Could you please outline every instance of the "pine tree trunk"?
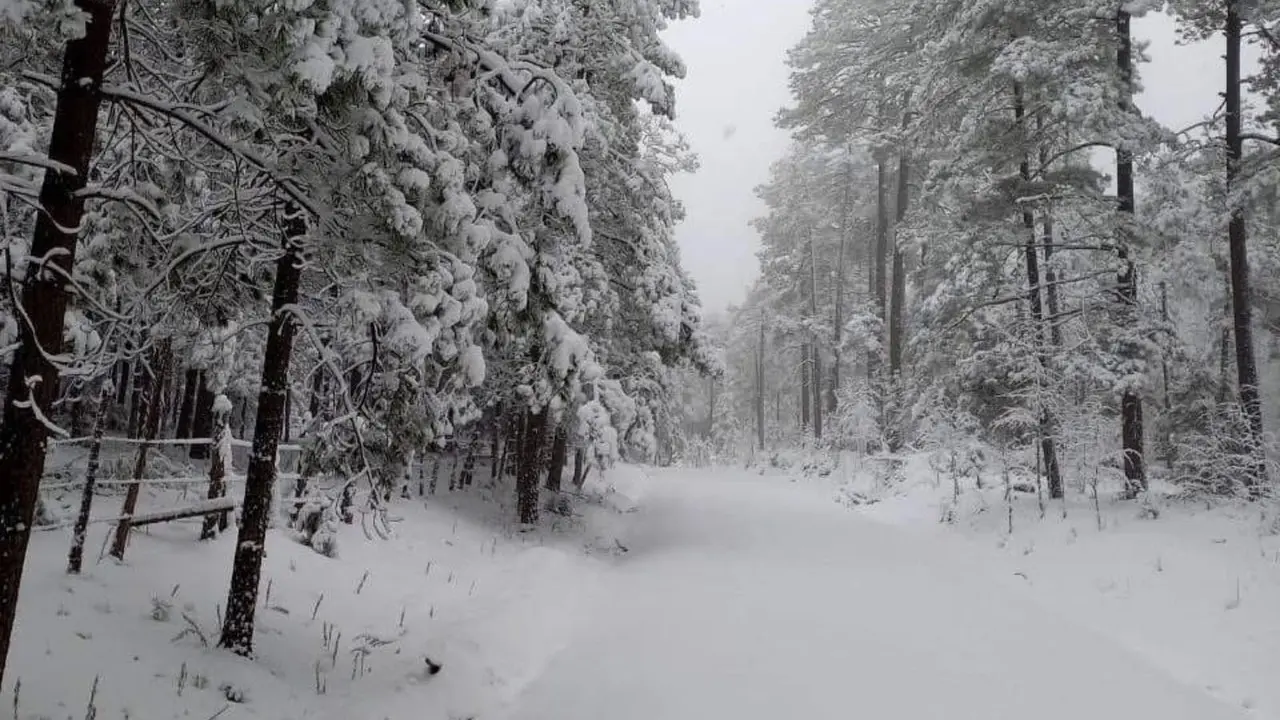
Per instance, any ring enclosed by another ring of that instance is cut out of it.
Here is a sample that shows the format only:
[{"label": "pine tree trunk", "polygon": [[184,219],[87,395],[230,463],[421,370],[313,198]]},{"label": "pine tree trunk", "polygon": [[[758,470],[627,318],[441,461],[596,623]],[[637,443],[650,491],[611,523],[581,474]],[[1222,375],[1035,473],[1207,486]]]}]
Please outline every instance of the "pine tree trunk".
[{"label": "pine tree trunk", "polygon": [[82,490],[81,501],[73,531],[73,540],[68,559],[68,574],[77,574],[81,572],[84,548],[100,464],[101,451],[107,418],[113,394],[111,382],[104,382],[100,389],[91,445],[87,463],[85,482]]},{"label": "pine tree trunk", "polygon": [[[1238,390],[1241,407],[1249,422],[1252,449],[1255,461],[1252,473],[1245,479],[1255,497],[1267,481],[1261,396],[1259,387],[1252,327],[1250,276],[1247,247],[1246,219],[1242,208],[1232,204],[1228,228],[1233,324]],[[1240,0],[1226,0],[1225,36],[1226,40],[1226,82],[1225,105],[1226,143],[1226,183],[1228,195],[1239,186],[1240,167],[1243,157],[1241,80],[1241,46],[1242,24],[1240,13]]]},{"label": "pine tree trunk", "polygon": [[[226,477],[228,470],[221,448],[224,439],[229,440],[226,436],[230,433],[228,416],[224,413],[218,413],[215,417],[214,443],[211,454],[207,500],[226,496]],[[203,519],[200,540],[211,540],[227,529],[229,522],[228,514],[224,512],[213,515],[208,515]],[[297,496],[301,497],[305,492],[306,474],[298,480]]]},{"label": "pine tree trunk", "polygon": [[708,415],[706,423],[706,432],[705,437],[709,440],[713,438],[716,414],[717,390],[717,382],[715,376],[708,378]]},{"label": "pine tree trunk", "polygon": [[325,377],[321,369],[317,369],[312,376],[310,388],[310,395],[308,409],[309,414],[312,420],[320,417],[322,412],[325,389]]},{"label": "pine tree trunk", "polygon": [[[877,160],[876,206],[876,225],[874,249],[871,270],[869,274],[876,304],[877,316],[886,330],[889,322],[888,311],[887,285],[885,271],[888,253],[889,214],[888,203],[888,172],[885,158],[881,155]],[[882,363],[881,353],[873,351],[868,354],[868,380],[874,383],[878,377]]]},{"label": "pine tree trunk", "polygon": [[[1024,254],[1028,286],[1027,294],[1037,359],[1041,377],[1048,371],[1049,362],[1046,351],[1045,324],[1043,315],[1042,294],[1038,258],[1035,218],[1031,208],[1022,209],[1022,219],[1026,237],[1026,242]],[[1056,419],[1050,407],[1041,401],[1039,425],[1039,440],[1050,497],[1054,499],[1062,499],[1064,490],[1058,458],[1056,452]],[[1015,120],[1020,125],[1025,124],[1025,107],[1021,85],[1014,84]],[[1025,153],[1020,166],[1020,174],[1023,181],[1027,183],[1031,181],[1030,163]],[[1036,383],[1043,382],[1038,376]]]},{"label": "pine tree trunk", "polygon": [[116,407],[126,408],[129,400],[129,395],[132,385],[133,370],[131,361],[126,359],[119,361],[118,365],[119,375],[116,386],[116,396],[115,401]]},{"label": "pine tree trunk", "polygon": [[[812,399],[813,429],[815,439],[821,440],[823,432],[823,407],[822,376],[820,350],[816,333],[811,332],[810,354],[811,358],[810,381],[812,388]],[[808,233],[810,264],[809,293],[809,303],[808,314],[812,322],[817,320],[817,256],[812,227]]]},{"label": "pine tree trunk", "polygon": [[266,341],[254,433],[246,478],[244,500],[224,621],[219,645],[246,657],[252,655],[255,615],[265,543],[276,473],[276,457],[283,432],[286,396],[289,390],[288,375],[297,323],[289,309],[297,303],[301,276],[301,243],[307,232],[307,221],[300,208],[289,206],[284,223],[287,234],[281,256],[276,264],[272,303],[272,314]]},{"label": "pine tree trunk", "polygon": [[[893,412],[886,433],[890,452],[896,453],[901,449],[904,441],[903,415],[901,407],[903,401],[902,366],[904,335],[903,321],[906,283],[903,252],[897,240],[907,213],[909,202],[909,157],[904,147],[899,153],[899,165],[897,181],[897,197],[892,259],[891,298],[889,321],[889,390]],[[907,122],[904,115],[904,129]]]},{"label": "pine tree trunk", "polygon": [[175,437],[181,439],[187,439],[192,437],[192,430],[196,399],[198,394],[200,373],[198,369],[188,368],[185,372]]},{"label": "pine tree trunk", "polygon": [[132,375],[130,379],[131,388],[127,430],[127,437],[136,438],[142,436],[146,403],[144,398],[148,391],[150,376],[144,362],[138,357],[132,365]]},{"label": "pine tree trunk", "polygon": [[129,485],[120,515],[123,519],[117,523],[114,539],[110,554],[118,560],[123,560],[131,530],[129,519],[135,512],[141,484],[144,478],[148,462],[151,442],[157,438],[164,411],[165,392],[172,375],[172,362],[171,341],[167,338],[157,341],[153,350],[150,365],[153,376],[146,386],[141,397],[142,411],[144,415],[143,442],[138,448],[133,474],[134,482]]},{"label": "pine tree trunk", "polygon": [[811,381],[810,346],[806,342],[800,345],[801,353],[800,367],[801,379],[801,431],[803,435],[808,436],[811,429],[811,400],[813,395]]},{"label": "pine tree trunk", "polygon": [[574,454],[573,484],[576,488],[581,489],[585,481],[585,461],[586,453],[584,448],[576,448]]},{"label": "pine tree trunk", "polygon": [[521,443],[517,481],[517,503],[519,522],[525,525],[533,525],[538,522],[539,512],[539,457],[545,431],[547,413],[545,409],[538,412],[525,410],[526,415],[524,438]]},{"label": "pine tree trunk", "polygon": [[[1163,408],[1165,420],[1164,425],[1165,457],[1166,469],[1172,473],[1174,467],[1175,455],[1172,417],[1172,410],[1168,353],[1163,353],[1161,364],[1163,387]],[[1166,327],[1170,327],[1170,319],[1167,296],[1167,284],[1161,280],[1160,285],[1162,318]]]},{"label": "pine tree trunk", "polygon": [[[1122,321],[1131,327],[1137,324],[1137,268],[1128,254],[1132,234],[1131,226],[1135,211],[1135,196],[1132,151],[1118,146],[1116,153],[1120,230],[1119,254],[1124,268],[1118,279]],[[1125,388],[1121,402],[1123,467],[1125,476],[1125,496],[1135,497],[1147,488],[1146,468],[1144,452],[1144,429],[1142,400],[1136,388]],[[1129,110],[1132,76],[1132,55],[1129,13],[1120,8],[1116,19],[1118,41],[1117,66],[1125,92],[1121,102],[1123,109]]]},{"label": "pine tree trunk", "polygon": [[766,442],[765,415],[765,391],[764,368],[765,338],[765,318],[764,311],[762,308],[761,313],[755,369],[756,373],[756,390],[755,403],[757,427],[757,438],[759,447],[763,452]]},{"label": "pine tree trunk", "polygon": [[568,430],[566,423],[561,423],[557,428],[553,443],[545,488],[549,491],[554,492],[561,492],[563,470],[567,459],[567,452]]},{"label": "pine tree trunk", "polygon": [[853,182],[853,167],[851,162],[847,162],[847,170],[843,190],[841,205],[840,238],[836,270],[833,318],[833,332],[832,345],[833,359],[827,396],[827,413],[836,413],[838,402],[837,393],[840,385],[842,370],[842,354],[846,252],[851,226],[850,218],[851,208],[851,190]]},{"label": "pine tree trunk", "polygon": [[[1041,220],[1043,231],[1044,274],[1046,285],[1046,296],[1048,311],[1049,337],[1054,348],[1059,348],[1063,345],[1060,298],[1053,258],[1055,251],[1055,224],[1052,205],[1043,212]],[[1042,174],[1048,172],[1049,150],[1048,145],[1042,145],[1039,154],[1040,170]],[[1037,133],[1042,133],[1044,129],[1044,118],[1042,114],[1036,115]]]},{"label": "pine tree trunk", "polygon": [[[192,427],[192,436],[196,439],[210,438],[213,433],[213,422],[212,411],[214,399],[214,394],[208,386],[208,377],[206,371],[201,371],[199,375]],[[190,459],[208,459],[210,454],[210,447],[206,444],[195,444],[190,446],[189,455]]]}]

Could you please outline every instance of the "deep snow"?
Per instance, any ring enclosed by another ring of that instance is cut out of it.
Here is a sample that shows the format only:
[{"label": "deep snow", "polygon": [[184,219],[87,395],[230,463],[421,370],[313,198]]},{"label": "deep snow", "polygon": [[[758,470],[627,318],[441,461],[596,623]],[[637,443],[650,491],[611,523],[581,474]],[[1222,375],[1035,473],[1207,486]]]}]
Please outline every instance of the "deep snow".
[{"label": "deep snow", "polygon": [[[1209,540],[1167,519],[1089,533],[1089,514],[1033,521],[1021,506],[1014,537],[999,533],[998,513],[972,509],[971,523],[937,524],[939,491],[925,479],[857,513],[835,501],[837,480],[792,482],[729,470],[655,470],[623,467],[592,483],[576,518],[554,518],[541,533],[519,533],[501,520],[511,514],[479,491],[397,501],[394,538],[369,541],[355,525],[340,528],[340,558],[327,559],[273,530],[264,575],[272,587],[259,612],[258,658],[251,662],[202,646],[183,614],[213,639],[229,573],[233,536],[199,544],[197,523],[173,523],[135,534],[126,564],[92,563],[106,526],[91,530],[86,577],[63,576],[67,531],[37,533],[29,560],[18,631],[2,703],[12,703],[14,679],[22,678],[17,718],[83,718],[95,675],[97,719],[268,718],[275,720],[684,720],[776,718],[1135,719],[1274,718],[1268,689],[1256,685],[1280,666],[1276,565],[1247,543],[1246,523],[1213,512]],[[1226,609],[1219,576],[1244,577],[1244,603]],[[1151,569],[1153,551],[1167,547],[1164,570]],[[434,678],[425,673],[426,656],[445,666]]]},{"label": "deep snow", "polygon": [[973,555],[932,539],[850,514],[832,502],[827,490],[730,473],[693,477],[676,473],[653,481],[623,541],[632,550],[607,573],[600,593],[569,644],[514,704],[511,720],[834,718],[1113,719],[1150,718],[1200,720],[1240,717],[1241,712],[1165,674],[1116,643],[1036,604],[1009,579]]}]

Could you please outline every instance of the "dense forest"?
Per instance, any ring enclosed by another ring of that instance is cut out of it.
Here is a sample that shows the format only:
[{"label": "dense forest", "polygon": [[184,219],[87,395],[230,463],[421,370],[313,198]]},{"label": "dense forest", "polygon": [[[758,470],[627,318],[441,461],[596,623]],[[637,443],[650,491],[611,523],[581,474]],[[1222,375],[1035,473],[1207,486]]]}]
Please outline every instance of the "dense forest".
[{"label": "dense forest", "polygon": [[[675,368],[709,369],[693,285],[681,268],[671,231],[682,212],[666,186],[670,175],[695,163],[672,123],[675,79],[684,65],[657,37],[667,22],[696,12],[692,1],[447,3],[351,0],[311,3],[4,0],[0,5],[0,207],[9,291],[0,296],[0,339],[8,383],[0,440],[0,658],[5,654],[49,442],[95,435],[189,439],[194,458],[219,453],[223,436],[253,441],[221,644],[248,654],[281,441],[300,443],[299,497],[311,478],[338,477],[376,506],[401,486],[414,459],[443,451],[485,456],[519,481],[519,521],[537,522],[541,484],[556,486],[570,461],[575,479],[622,456],[638,461],[653,457],[673,414]],[[128,522],[112,553],[122,557]]]},{"label": "dense forest", "polygon": [[[978,441],[1029,457],[1051,498],[1061,497],[1068,482],[1112,473],[1135,498],[1157,473],[1193,492],[1245,496],[1266,494],[1274,477],[1267,451],[1278,408],[1273,399],[1277,279],[1277,110],[1280,106],[1280,6],[1268,2],[1078,3],[981,1],[821,0],[813,10],[810,32],[788,55],[793,100],[775,119],[795,140],[758,192],[769,211],[754,224],[762,239],[761,274],[745,301],[708,325],[726,366],[720,379],[686,379],[687,425],[705,457],[738,458],[799,445],[888,454]],[[1184,40],[1221,46],[1226,68],[1216,112],[1190,127],[1169,129],[1142,113],[1133,102],[1147,59],[1130,26],[1134,13],[1173,12]],[[1242,48],[1261,60],[1246,63]]]},{"label": "dense forest", "polygon": [[[0,293],[0,674],[3,679],[33,527],[48,523],[47,490],[72,484],[82,494],[66,570],[80,574],[89,523],[113,523],[102,552],[120,560],[138,526],[198,518],[202,548],[233,532],[232,568],[213,643],[237,655],[253,655],[269,531],[283,523],[323,555],[358,511],[366,537],[390,539],[390,506],[435,493],[446,463],[448,491],[480,484],[510,499],[510,523],[532,535],[614,464],[790,466],[824,475],[850,455],[896,469],[921,452],[956,467],[995,453],[1026,468],[1040,506],[1070,497],[1145,502],[1157,481],[1184,495],[1254,502],[1274,497],[1280,324],[1280,0],[816,0],[808,33],[788,54],[792,100],[775,118],[793,141],[759,190],[759,275],[740,304],[706,318],[675,239],[684,210],[668,181],[699,166],[677,122],[676,86],[687,68],[661,37],[669,23],[698,16],[695,0],[0,0],[0,224],[6,292]],[[1148,61],[1131,21],[1147,12],[1171,12],[1185,41],[1220,45],[1225,67],[1216,111],[1191,127],[1165,127],[1135,104]],[[102,465],[121,464],[119,447],[129,449],[120,516],[90,515]],[[200,485],[200,502],[158,512],[139,510],[140,487]],[[52,463],[75,448],[88,451],[74,483],[50,482]],[[773,495],[757,493],[749,512],[765,518]]]}]

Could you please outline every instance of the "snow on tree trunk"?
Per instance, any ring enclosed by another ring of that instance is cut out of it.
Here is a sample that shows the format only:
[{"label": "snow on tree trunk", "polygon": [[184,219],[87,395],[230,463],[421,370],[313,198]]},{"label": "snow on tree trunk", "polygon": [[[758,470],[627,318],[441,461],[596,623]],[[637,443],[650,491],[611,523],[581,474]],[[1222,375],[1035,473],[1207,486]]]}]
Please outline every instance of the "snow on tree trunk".
[{"label": "snow on tree trunk", "polygon": [[224,622],[219,645],[243,656],[252,656],[255,615],[267,529],[274,491],[277,453],[283,430],[289,368],[297,326],[292,310],[298,299],[301,274],[301,241],[307,231],[307,222],[300,208],[289,205],[284,220],[286,236],[282,253],[276,264],[271,318],[266,339],[254,434],[245,484],[245,493]]},{"label": "snow on tree trunk", "polygon": [[[232,455],[231,434],[229,426],[230,402],[224,395],[218,395],[213,404],[216,429],[214,437],[216,441],[210,464],[209,483],[207,499],[212,500],[226,496],[226,476],[232,465]],[[203,520],[200,540],[212,540],[221,532],[226,530],[229,524],[228,513],[224,512],[207,516]],[[302,483],[305,478],[298,478]],[[304,488],[298,493],[300,497]]]},{"label": "snow on tree trunk", "polygon": [[66,169],[45,171],[29,256],[58,268],[59,272],[46,272],[39,263],[27,265],[19,302],[30,322],[21,326],[19,346],[12,357],[0,429],[0,682],[3,678],[16,611],[23,568],[45,460],[46,444],[50,429],[46,419],[56,397],[60,368],[49,359],[62,351],[65,314],[69,295],[65,290],[74,265],[77,241],[75,232],[83,220],[84,198],[80,193],[87,181],[101,102],[100,86],[106,65],[115,0],[77,0],[74,5],[87,16],[84,35],[66,44],[49,145],[49,159]]}]

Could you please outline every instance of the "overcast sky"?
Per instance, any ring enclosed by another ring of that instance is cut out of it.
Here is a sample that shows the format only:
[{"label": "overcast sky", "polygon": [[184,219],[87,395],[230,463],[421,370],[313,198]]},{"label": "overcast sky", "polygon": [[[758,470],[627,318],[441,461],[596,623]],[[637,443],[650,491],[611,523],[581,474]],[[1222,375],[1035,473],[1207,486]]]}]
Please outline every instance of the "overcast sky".
[{"label": "overcast sky", "polygon": [[[758,237],[748,222],[764,212],[752,189],[766,181],[770,164],[784,152],[789,137],[772,126],[775,112],[789,102],[786,50],[801,39],[808,28],[808,0],[702,0],[702,17],[673,26],[666,34],[668,42],[683,56],[689,69],[688,78],[678,84],[678,123],[702,161],[700,173],[674,178],[673,189],[688,209],[688,218],[677,230],[685,267],[695,277],[705,309],[714,313],[741,299],[755,274]],[[1150,42],[1152,62],[1141,67],[1145,93],[1138,99],[1140,106],[1170,127],[1183,127],[1201,119],[1216,106],[1221,85],[1221,49],[1217,46],[1175,46],[1172,19],[1158,14],[1136,22],[1135,35]]]}]

